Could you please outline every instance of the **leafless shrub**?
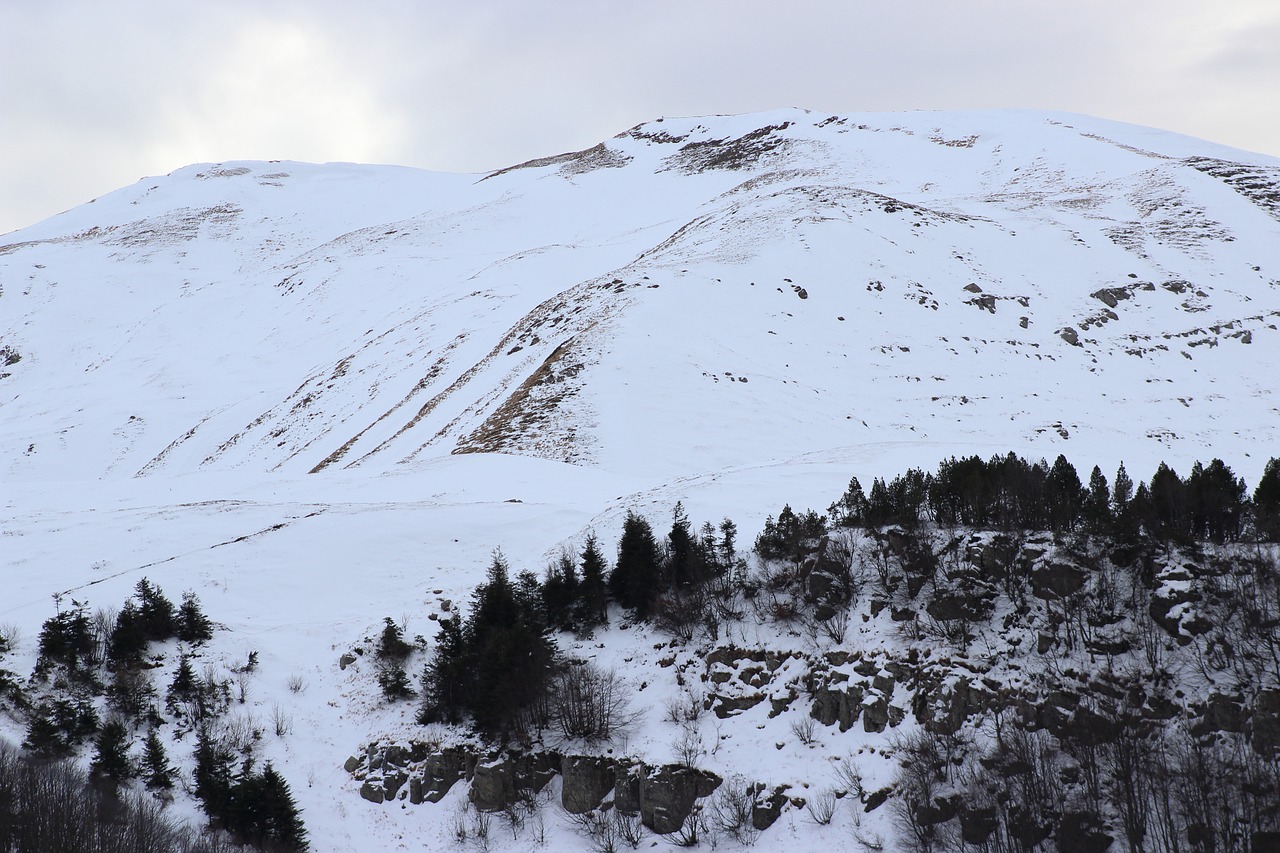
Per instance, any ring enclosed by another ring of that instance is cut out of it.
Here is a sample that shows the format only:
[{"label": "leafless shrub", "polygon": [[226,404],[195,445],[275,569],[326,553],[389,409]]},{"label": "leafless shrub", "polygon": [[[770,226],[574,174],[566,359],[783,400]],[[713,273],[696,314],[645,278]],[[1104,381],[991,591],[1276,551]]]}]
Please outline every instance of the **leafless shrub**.
[{"label": "leafless shrub", "polygon": [[819,622],[819,630],[835,644],[842,644],[845,640],[850,622],[851,614],[848,608],[841,607],[829,618]]},{"label": "leafless shrub", "polygon": [[617,838],[632,849],[637,849],[645,836],[645,829],[639,815],[628,815],[616,810],[612,812]]},{"label": "leafless shrub", "polygon": [[277,737],[282,737],[292,732],[293,728],[292,717],[285,712],[278,703],[274,703],[272,711],[272,720],[274,731]]},{"label": "leafless shrub", "polygon": [[305,693],[308,687],[308,683],[301,675],[293,674],[288,677],[287,682],[287,686],[290,691],[295,694]]},{"label": "leafless shrub", "polygon": [[743,777],[735,776],[726,779],[716,791],[710,801],[709,815],[711,826],[720,831],[728,834],[736,840],[745,844],[753,844],[759,834],[753,824],[753,813],[756,794],[755,788],[747,783]]},{"label": "leafless shrub", "polygon": [[697,768],[707,753],[702,735],[697,726],[693,724],[687,724],[683,729],[681,734],[672,745],[674,755],[677,763],[689,768]]},{"label": "leafless shrub", "polygon": [[591,850],[597,853],[615,853],[618,849],[618,824],[615,818],[618,812],[604,813],[596,810],[592,810],[581,814],[569,816],[576,832],[588,842]]},{"label": "leafless shrub", "polygon": [[810,818],[819,826],[829,825],[833,819],[838,801],[834,792],[827,790],[818,793],[809,799],[805,806]]},{"label": "leafless shrub", "polygon": [[21,628],[15,623],[7,623],[0,623],[0,652],[11,651],[17,647],[21,638]]},{"label": "leafless shrub", "polygon": [[860,802],[865,800],[865,790],[863,786],[863,780],[860,770],[852,758],[843,758],[836,764],[834,772],[837,790],[853,796]]},{"label": "leafless shrub", "polygon": [[667,836],[673,845],[679,847],[695,847],[699,845],[701,836],[707,831],[707,825],[699,807],[695,805],[694,809],[684,820],[679,830]]},{"label": "leafless shrub", "polygon": [[706,695],[699,687],[687,686],[679,695],[669,698],[666,703],[667,715],[666,719],[671,722],[679,724],[696,723],[702,718],[706,710]]},{"label": "leafless shrub", "polygon": [[614,733],[635,721],[637,713],[631,711],[624,684],[614,670],[603,670],[590,663],[570,666],[558,676],[551,691],[551,716],[566,738],[579,738],[589,742],[609,739]]},{"label": "leafless shrub", "polygon": [[797,718],[790,723],[790,728],[793,733],[803,745],[812,746],[815,742],[816,721],[810,716],[805,715]]}]

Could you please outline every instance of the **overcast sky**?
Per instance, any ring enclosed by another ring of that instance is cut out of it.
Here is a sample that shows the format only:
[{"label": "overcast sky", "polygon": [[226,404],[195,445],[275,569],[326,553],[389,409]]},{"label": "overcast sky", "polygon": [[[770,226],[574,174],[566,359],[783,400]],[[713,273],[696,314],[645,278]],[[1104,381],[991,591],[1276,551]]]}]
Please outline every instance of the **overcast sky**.
[{"label": "overcast sky", "polygon": [[1280,156],[1280,1],[1256,0],[730,0],[255,0],[191,3],[168,0],[0,0],[0,233],[19,228],[132,182],[195,162],[253,158],[392,163],[448,171],[482,171],[590,145],[654,116],[745,112],[792,106],[829,112],[1020,107],[1067,110],[1169,129]]}]

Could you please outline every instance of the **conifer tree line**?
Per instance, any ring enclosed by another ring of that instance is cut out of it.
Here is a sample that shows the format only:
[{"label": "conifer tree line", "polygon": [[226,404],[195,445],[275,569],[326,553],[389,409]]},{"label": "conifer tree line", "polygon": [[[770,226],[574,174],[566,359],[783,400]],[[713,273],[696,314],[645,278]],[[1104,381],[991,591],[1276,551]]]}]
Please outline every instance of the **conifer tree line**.
[{"label": "conifer tree line", "polygon": [[[68,760],[86,743],[92,743],[92,759],[82,786],[89,785],[89,806],[75,816],[85,837],[108,837],[136,818],[172,846],[136,849],[220,850],[247,845],[252,849],[291,851],[307,850],[306,833],[286,782],[270,764],[258,772],[250,745],[233,750],[219,720],[234,701],[231,679],[218,677],[212,666],[199,675],[192,661],[197,649],[213,637],[213,626],[194,593],[186,592],[177,606],[155,584],[143,577],[119,610],[90,612],[86,604],[73,599],[65,609],[57,596],[58,613],[44,622],[38,636],[38,653],[28,692],[6,671],[0,671],[0,697],[26,718],[25,758],[0,743],[0,765],[9,760],[15,787],[7,793],[0,778],[0,839],[4,839],[5,820],[38,819],[58,811],[27,800],[23,786],[70,786],[80,772],[70,763],[44,774],[29,770],[33,761]],[[130,794],[132,779],[160,800],[171,799],[180,776],[169,760],[160,731],[167,724],[197,734],[194,790],[218,835],[194,836],[153,815],[154,803]],[[177,665],[162,698],[150,675],[162,660],[154,645],[176,640],[180,643]],[[128,846],[52,846],[26,846],[28,835],[19,831],[10,847],[0,841],[0,850],[78,850],[135,849]],[[256,666],[256,652],[250,652],[248,662],[236,670],[241,679]]]},{"label": "conifer tree line", "polygon": [[[1110,482],[1096,464],[1085,483],[1065,456],[1059,455],[1051,466],[1043,460],[1034,463],[1012,453],[984,460],[977,456],[944,460],[933,474],[914,468],[888,481],[876,477],[868,494],[855,476],[844,494],[828,508],[831,523],[849,527],[915,526],[927,521],[942,525],[984,529],[1061,532],[1074,531],[1123,537],[1144,537],[1167,542],[1210,541],[1220,543],[1252,539],[1275,542],[1280,536],[1280,459],[1271,458],[1250,500],[1246,484],[1220,459],[1194,464],[1185,478],[1162,462],[1149,481],[1135,483],[1122,462]],[[778,521],[766,525],[766,530],[794,523],[780,515]]]}]

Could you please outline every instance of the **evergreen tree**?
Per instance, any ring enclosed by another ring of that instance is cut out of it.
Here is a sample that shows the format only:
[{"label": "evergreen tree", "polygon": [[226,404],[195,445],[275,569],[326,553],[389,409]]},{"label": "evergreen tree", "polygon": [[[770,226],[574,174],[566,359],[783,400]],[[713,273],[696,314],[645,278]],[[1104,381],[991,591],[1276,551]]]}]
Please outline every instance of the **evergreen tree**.
[{"label": "evergreen tree", "polygon": [[440,621],[433,652],[425,666],[422,678],[423,690],[418,719],[423,724],[441,721],[457,724],[470,704],[470,690],[473,676],[467,654],[461,625],[457,615]]},{"label": "evergreen tree", "polygon": [[1126,470],[1123,462],[1121,462],[1115,476],[1112,493],[1112,507],[1116,515],[1120,515],[1125,511],[1133,497],[1134,485]]},{"label": "evergreen tree", "polygon": [[1085,493],[1075,468],[1061,453],[1056,459],[1046,478],[1046,497],[1048,505],[1048,518],[1051,529],[1058,531],[1074,529],[1084,505]]},{"label": "evergreen tree", "polygon": [[190,658],[187,654],[183,653],[180,657],[178,666],[166,694],[166,705],[170,711],[176,713],[184,704],[201,699],[201,686],[192,666]]},{"label": "evergreen tree", "polygon": [[141,775],[148,789],[162,791],[171,789],[174,784],[174,770],[168,761],[166,752],[157,730],[154,726],[150,731],[144,746],[144,750],[141,763]]},{"label": "evergreen tree", "polygon": [[704,571],[697,543],[692,533],[690,523],[681,502],[677,502],[673,510],[673,525],[667,537],[667,552],[665,564],[665,583],[660,583],[659,591],[675,587],[686,587],[703,579]]},{"label": "evergreen tree", "polygon": [[127,729],[121,720],[113,718],[104,724],[97,736],[95,744],[96,750],[91,766],[91,773],[98,777],[105,777],[117,783],[133,776],[132,763],[128,755],[129,737]]},{"label": "evergreen tree", "polygon": [[375,656],[377,660],[377,679],[385,697],[393,701],[410,697],[414,694],[404,667],[404,662],[413,649],[404,639],[402,629],[389,617],[385,617],[383,630],[378,641]]},{"label": "evergreen tree", "polygon": [[402,661],[412,652],[412,646],[404,640],[402,629],[389,617],[384,617],[384,627],[377,643],[375,653],[377,658],[385,660]]},{"label": "evergreen tree", "polygon": [[543,698],[550,680],[555,648],[541,614],[538,595],[510,583],[507,566],[500,553],[495,555],[486,583],[478,587],[473,597],[473,606],[463,633],[468,655],[473,662],[473,676],[469,709],[478,727],[487,732],[509,731],[516,725],[521,713]]},{"label": "evergreen tree", "polygon": [[112,682],[107,691],[108,706],[114,711],[133,721],[139,721],[148,716],[155,716],[155,708],[156,692],[145,669],[137,668],[118,668],[114,673]]},{"label": "evergreen tree", "polygon": [[629,510],[624,521],[623,531],[618,548],[618,556],[609,579],[609,589],[615,599],[624,607],[634,609],[640,619],[646,618],[659,589],[660,562],[657,544],[648,521]]},{"label": "evergreen tree", "polygon": [[183,596],[182,603],[179,607],[175,625],[176,635],[182,641],[192,645],[197,645],[212,639],[212,624],[201,608],[198,597],[192,592],[185,592]]},{"label": "evergreen tree", "polygon": [[92,624],[83,604],[73,601],[71,609],[60,612],[43,623],[38,640],[38,656],[33,675],[38,679],[46,678],[54,666],[60,664],[66,667],[68,673],[81,679],[88,677],[92,668],[99,662]]},{"label": "evergreen tree", "polygon": [[1095,465],[1091,473],[1085,506],[1085,516],[1091,531],[1095,533],[1103,533],[1110,529],[1111,514],[1110,509],[1110,489],[1106,479],[1099,466]]},{"label": "evergreen tree", "polygon": [[737,560],[736,546],[737,526],[730,518],[726,517],[721,521],[719,528],[721,535],[719,548],[721,564],[728,569],[732,568]]},{"label": "evergreen tree", "polygon": [[1198,462],[1194,465],[1186,482],[1186,489],[1192,536],[1198,539],[1207,538],[1218,543],[1239,539],[1247,500],[1245,482],[1235,476],[1233,471],[1220,459],[1214,458],[1206,468]]},{"label": "evergreen tree", "polygon": [[308,851],[307,834],[297,806],[286,781],[274,769],[268,761],[262,775],[262,840],[284,851]]},{"label": "evergreen tree", "polygon": [[194,753],[195,765],[193,772],[194,792],[197,798],[201,800],[203,809],[213,821],[224,822],[231,813],[233,796],[232,752],[217,738],[213,735],[209,726],[202,726],[198,730],[196,748]]},{"label": "evergreen tree", "polygon": [[161,590],[149,582],[146,578],[141,578],[134,589],[140,603],[139,608],[144,636],[149,640],[162,642],[175,636],[176,619],[174,606],[163,594]]},{"label": "evergreen tree", "polygon": [[580,563],[582,576],[579,591],[579,613],[578,624],[581,629],[588,629],[607,622],[607,596],[606,579],[607,567],[605,559],[600,550],[594,534],[590,534],[584,545]]},{"label": "evergreen tree", "polygon": [[1253,495],[1254,525],[1259,536],[1267,541],[1280,541],[1280,458],[1271,457],[1267,463]]},{"label": "evergreen tree", "polygon": [[841,527],[856,527],[864,523],[866,515],[867,498],[857,476],[851,478],[849,485],[839,500],[831,504],[828,511],[832,524]]},{"label": "evergreen tree", "polygon": [[1150,521],[1154,523],[1148,530],[1154,536],[1164,541],[1188,539],[1191,533],[1189,506],[1186,485],[1177,473],[1162,461],[1152,479],[1149,487]]},{"label": "evergreen tree", "polygon": [[135,667],[141,664],[148,644],[141,613],[133,600],[129,599],[124,604],[118,614],[109,638],[107,656],[109,666],[114,669]]},{"label": "evergreen tree", "polygon": [[579,582],[573,555],[564,548],[557,562],[548,566],[541,591],[543,609],[547,616],[549,623],[559,630],[565,631],[572,630],[579,622]]}]

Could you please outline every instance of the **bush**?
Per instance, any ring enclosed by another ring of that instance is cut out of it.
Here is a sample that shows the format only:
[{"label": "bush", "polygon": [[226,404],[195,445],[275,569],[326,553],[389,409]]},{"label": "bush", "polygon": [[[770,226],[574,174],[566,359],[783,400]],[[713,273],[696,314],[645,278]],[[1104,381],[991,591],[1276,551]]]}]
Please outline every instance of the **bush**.
[{"label": "bush", "polygon": [[553,719],[565,737],[590,741],[606,740],[635,719],[635,715],[631,713],[625,687],[614,671],[600,669],[590,662],[569,666],[556,677],[550,694]]}]

